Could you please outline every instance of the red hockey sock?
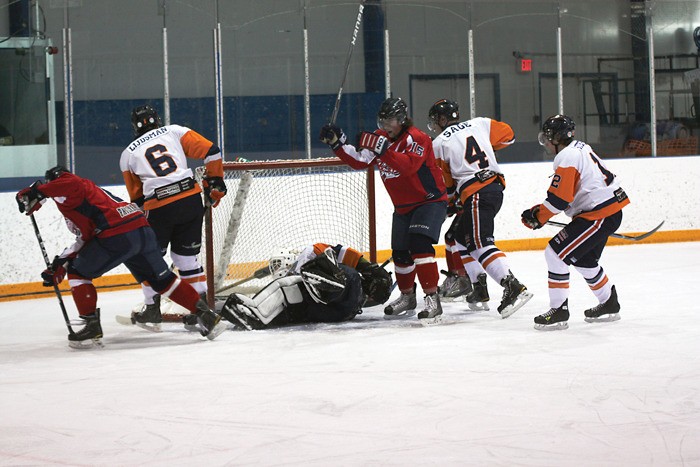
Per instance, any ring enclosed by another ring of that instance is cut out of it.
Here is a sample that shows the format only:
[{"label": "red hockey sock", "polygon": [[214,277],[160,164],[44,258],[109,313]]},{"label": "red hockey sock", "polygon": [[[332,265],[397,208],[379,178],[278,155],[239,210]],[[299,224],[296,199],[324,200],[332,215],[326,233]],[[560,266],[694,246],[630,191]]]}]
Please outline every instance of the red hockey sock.
[{"label": "red hockey sock", "polygon": [[194,314],[197,310],[196,305],[200,298],[200,297],[196,290],[189,284],[177,278],[166,291],[162,292],[162,295],[166,296],[176,303],[182,306]]},{"label": "red hockey sock", "polygon": [[427,294],[435,293],[437,290],[439,278],[439,274],[434,255],[424,254],[426,255],[414,255],[413,258],[416,265],[416,272],[423,291]]},{"label": "red hockey sock", "polygon": [[402,293],[409,293],[413,292],[413,290],[416,272],[415,269],[415,265],[405,265],[395,264],[395,270],[397,285],[399,289]]},{"label": "red hockey sock", "polygon": [[94,314],[96,309],[97,299],[97,293],[93,284],[91,282],[80,284],[71,288],[71,294],[78,310],[80,316],[85,316]]}]

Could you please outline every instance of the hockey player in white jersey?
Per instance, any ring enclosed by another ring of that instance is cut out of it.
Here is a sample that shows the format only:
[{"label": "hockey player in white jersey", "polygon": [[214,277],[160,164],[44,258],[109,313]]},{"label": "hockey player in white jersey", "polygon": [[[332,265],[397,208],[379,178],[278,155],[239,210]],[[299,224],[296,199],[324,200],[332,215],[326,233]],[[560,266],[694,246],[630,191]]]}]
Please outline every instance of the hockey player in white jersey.
[{"label": "hockey player in white jersey", "polygon": [[462,260],[473,284],[473,290],[466,298],[472,309],[488,309],[485,302],[489,300],[486,282],[486,273],[505,289],[498,310],[502,318],[507,318],[531,299],[532,295],[514,276],[510,270],[504,253],[494,245],[494,218],[502,206],[505,178],[498,165],[495,152],[513,143],[515,134],[508,124],[488,118],[481,117],[459,122],[457,103],[442,98],[434,103],[429,111],[429,128],[441,132],[433,141],[435,157],[442,170],[448,192],[452,193],[453,200],[463,205],[463,211],[456,229],[455,239],[466,246],[467,255]]},{"label": "hockey player in white jersey", "polygon": [[538,229],[556,214],[563,212],[573,220],[550,240],[545,250],[545,256],[548,267],[550,310],[534,318],[535,329],[542,330],[568,329],[569,266],[573,266],[584,278],[599,302],[595,307],[585,310],[585,321],[589,322],[618,320],[620,307],[615,287],[598,263],[609,236],[619,228],[622,218],[622,210],[630,201],[613,173],[609,171],[603,162],[588,144],[575,139],[575,122],[567,115],[554,115],[545,121],[538,138],[549,154],[554,154],[554,173],[545,201],[522,212],[522,224],[531,229]]},{"label": "hockey player in white jersey", "polygon": [[[178,125],[163,125],[155,109],[149,105],[141,105],[132,110],[131,120],[136,139],[121,153],[120,168],[131,200],[143,208],[160,244],[161,253],[165,255],[169,245],[172,262],[179,271],[180,278],[194,287],[201,296],[205,296],[207,290],[205,274],[198,258],[201,247],[202,226],[205,209],[202,202],[201,189],[193,177],[193,171],[188,166],[187,158],[203,160],[207,172],[203,183],[207,204],[216,207],[227,191],[223,178],[222,156],[219,147],[192,129]],[[145,304],[141,311],[132,313],[132,323],[147,326],[161,322],[160,298],[148,284],[142,284]]]}]

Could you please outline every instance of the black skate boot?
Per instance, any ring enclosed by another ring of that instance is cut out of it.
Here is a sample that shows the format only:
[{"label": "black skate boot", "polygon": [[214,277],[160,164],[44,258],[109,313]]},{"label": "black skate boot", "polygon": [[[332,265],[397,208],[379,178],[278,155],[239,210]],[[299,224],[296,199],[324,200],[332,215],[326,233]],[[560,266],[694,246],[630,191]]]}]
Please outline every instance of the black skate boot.
[{"label": "black skate boot", "polygon": [[95,347],[103,347],[102,340],[103,334],[100,322],[100,310],[96,309],[94,314],[92,315],[83,316],[85,326],[79,331],[68,335],[69,347],[76,349],[85,349]]},{"label": "black skate boot", "polygon": [[200,299],[197,303],[197,311],[196,313],[197,321],[201,335],[206,337],[210,340],[213,340],[226,329],[225,324],[220,322],[221,320],[221,316],[212,311],[204,301]]},{"label": "black skate boot", "polygon": [[616,321],[620,319],[619,310],[620,312],[620,306],[619,304],[615,286],[612,286],[610,298],[605,302],[584,311],[586,322],[605,322]]},{"label": "black skate boot", "polygon": [[[182,321],[185,329],[190,332],[199,332],[198,322],[196,314],[186,314],[182,316]],[[207,302],[206,292],[199,294],[202,301]]]},{"label": "black skate boot", "polygon": [[132,312],[131,319],[132,324],[136,325],[144,329],[154,332],[158,332],[161,330],[162,316],[160,308],[160,295],[153,296],[154,304],[145,304],[140,312]]},{"label": "black skate boot", "polygon": [[439,323],[441,320],[442,310],[438,293],[425,295],[424,302],[424,309],[416,315],[422,325],[430,325]]},{"label": "black skate boot", "polygon": [[416,286],[414,283],[412,292],[407,294],[402,293],[398,298],[385,307],[384,312],[384,319],[397,319],[415,316],[415,308],[417,307],[416,294]]},{"label": "black skate boot", "polygon": [[260,330],[266,327],[264,323],[246,306],[243,303],[235,293],[230,295],[226,302],[221,310],[222,317],[234,325],[238,330]]},{"label": "black skate boot", "polygon": [[501,303],[498,308],[498,311],[503,319],[507,318],[529,301],[533,295],[527,291],[526,287],[522,284],[510,273],[501,280],[501,284],[504,288],[504,291]]},{"label": "black skate boot", "polygon": [[569,310],[568,309],[568,298],[559,308],[551,308],[549,311],[534,318],[534,328],[538,330],[563,330],[568,329]]},{"label": "black skate boot", "polygon": [[467,277],[462,275],[462,276],[452,272],[440,271],[447,276],[443,283],[439,288],[439,296],[442,301],[449,302],[463,300],[468,293],[472,291],[472,286]]},{"label": "black skate boot", "polygon": [[472,284],[472,291],[466,295],[466,299],[469,309],[475,311],[486,310],[484,311],[490,310],[487,303],[490,299],[487,286],[487,276],[484,272],[477,275],[477,282]]}]

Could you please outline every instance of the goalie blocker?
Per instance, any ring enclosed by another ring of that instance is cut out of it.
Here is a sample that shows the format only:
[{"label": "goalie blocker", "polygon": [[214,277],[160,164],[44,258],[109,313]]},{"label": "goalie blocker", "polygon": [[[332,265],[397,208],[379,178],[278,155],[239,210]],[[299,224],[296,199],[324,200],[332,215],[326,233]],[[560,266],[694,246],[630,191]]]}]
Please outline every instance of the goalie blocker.
[{"label": "goalie blocker", "polygon": [[338,263],[332,250],[328,249],[301,267],[301,275],[293,275],[280,278],[272,282],[252,298],[235,293],[230,295],[221,310],[221,314],[224,318],[242,328],[250,330],[289,325],[319,322],[341,322],[350,320],[360,313],[366,297],[363,291],[361,275],[354,269]]}]

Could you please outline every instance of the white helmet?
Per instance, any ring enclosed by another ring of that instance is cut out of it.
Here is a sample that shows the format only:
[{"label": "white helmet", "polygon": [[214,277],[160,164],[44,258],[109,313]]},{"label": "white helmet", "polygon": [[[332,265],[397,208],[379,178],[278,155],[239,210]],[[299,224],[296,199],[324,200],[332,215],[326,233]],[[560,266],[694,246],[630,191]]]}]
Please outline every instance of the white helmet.
[{"label": "white helmet", "polygon": [[296,250],[288,249],[280,249],[270,257],[269,264],[269,271],[273,278],[280,278],[286,276],[288,272],[293,266],[297,258],[297,254]]}]

